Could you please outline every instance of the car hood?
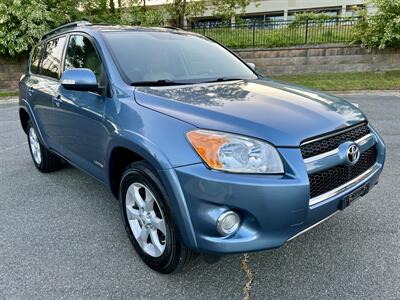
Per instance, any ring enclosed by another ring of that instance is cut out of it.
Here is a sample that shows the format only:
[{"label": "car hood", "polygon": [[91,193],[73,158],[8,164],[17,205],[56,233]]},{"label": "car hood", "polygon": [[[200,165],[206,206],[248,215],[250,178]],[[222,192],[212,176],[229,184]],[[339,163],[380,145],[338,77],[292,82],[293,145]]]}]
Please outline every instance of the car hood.
[{"label": "car hood", "polygon": [[199,128],[236,133],[263,139],[279,147],[298,147],[303,140],[358,123],[366,119],[363,113],[353,105],[342,99],[294,85],[265,79],[249,80],[243,80],[226,82],[160,87],[135,87],[135,98],[138,104],[189,123]]}]

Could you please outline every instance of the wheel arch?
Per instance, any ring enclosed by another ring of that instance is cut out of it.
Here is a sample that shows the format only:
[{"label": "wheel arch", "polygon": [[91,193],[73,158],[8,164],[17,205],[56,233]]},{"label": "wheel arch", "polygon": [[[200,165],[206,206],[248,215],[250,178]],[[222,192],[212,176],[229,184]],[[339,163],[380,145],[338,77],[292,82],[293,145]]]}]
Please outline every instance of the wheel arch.
[{"label": "wheel arch", "polygon": [[47,142],[44,138],[41,130],[36,119],[31,106],[30,105],[26,100],[21,100],[20,102],[19,115],[20,119],[20,123],[25,133],[27,133],[26,131],[28,122],[31,121],[32,125],[35,129],[38,135],[38,137],[41,143],[47,148],[49,148]]},{"label": "wheel arch", "polygon": [[20,107],[19,112],[20,123],[22,128],[27,135],[27,128],[29,120],[31,119],[29,114],[25,108]]},{"label": "wheel arch", "polygon": [[143,160],[150,164],[155,171],[172,168],[172,167],[169,161],[159,148],[154,144],[142,136],[132,132],[125,132],[116,137],[113,138],[108,148],[109,148],[107,158],[107,174],[110,187],[113,194],[117,199],[119,195],[119,182],[124,171],[130,164],[136,161]]},{"label": "wheel arch", "polygon": [[109,147],[107,166],[107,173],[109,182],[109,186],[114,197],[119,198],[120,181],[125,170],[130,164],[136,161],[143,160],[147,162],[158,174],[169,196],[171,203],[169,203],[174,212],[179,230],[181,232],[183,241],[186,246],[193,249],[197,248],[197,244],[188,208],[175,171],[167,158],[157,146],[149,141],[138,135],[134,134],[135,136],[129,139],[125,138],[115,138]]}]

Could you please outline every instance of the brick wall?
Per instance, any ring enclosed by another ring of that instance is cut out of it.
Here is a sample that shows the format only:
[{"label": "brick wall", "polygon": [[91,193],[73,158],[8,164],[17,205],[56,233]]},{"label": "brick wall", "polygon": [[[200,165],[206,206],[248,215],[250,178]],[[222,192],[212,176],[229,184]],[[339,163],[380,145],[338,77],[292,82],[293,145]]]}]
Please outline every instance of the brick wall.
[{"label": "brick wall", "polygon": [[370,50],[356,46],[328,45],[322,46],[314,46],[286,48],[262,49],[250,49],[234,50],[238,55],[242,57],[245,61],[255,63],[258,71],[262,74],[267,75],[299,74],[312,73],[352,72],[379,71],[400,70],[400,49]]},{"label": "brick wall", "polygon": [[22,58],[18,59],[13,59],[5,57],[0,56],[0,91],[16,91],[18,88],[18,82],[21,75],[25,72],[26,59]]}]

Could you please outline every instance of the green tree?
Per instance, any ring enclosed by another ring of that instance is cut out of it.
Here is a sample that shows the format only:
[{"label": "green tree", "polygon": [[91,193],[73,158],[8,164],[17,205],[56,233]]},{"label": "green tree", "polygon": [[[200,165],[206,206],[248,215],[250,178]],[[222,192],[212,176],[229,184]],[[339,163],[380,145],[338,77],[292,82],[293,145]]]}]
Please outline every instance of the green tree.
[{"label": "green tree", "polygon": [[126,6],[121,10],[121,23],[127,25],[150,26],[162,26],[164,22],[165,16],[165,11],[163,7],[155,9],[151,8],[146,8],[144,2],[141,0],[129,0],[125,2]]},{"label": "green tree", "polygon": [[354,30],[354,42],[360,43],[365,47],[370,48],[377,47],[381,49],[388,47],[400,47],[400,0],[372,0],[369,2],[377,8],[377,12],[373,15],[368,15],[367,11],[365,10],[360,13],[361,18]]},{"label": "green tree", "polygon": [[202,14],[206,8],[205,0],[192,1],[182,0],[167,0],[165,7],[169,17],[175,22],[174,26],[182,28],[184,25],[184,18],[189,19],[194,16]]},{"label": "green tree", "polygon": [[238,15],[240,16],[244,14],[245,14],[246,10],[247,7],[251,4],[259,5],[259,0],[211,0],[212,8],[212,14],[217,17],[219,17],[224,20],[226,21],[230,21],[233,17]]},{"label": "green tree", "polygon": [[184,0],[171,0],[167,1],[166,8],[169,15],[175,22],[175,26],[181,27],[183,26],[185,18],[189,20],[201,16],[206,10],[208,5],[210,5],[210,9],[212,13],[212,15],[223,19],[224,20],[228,20],[230,21],[232,17],[237,15],[241,15],[245,13],[245,9],[252,3],[258,6],[259,0],[213,0],[209,1],[203,0],[194,0],[190,1]]},{"label": "green tree", "polygon": [[65,23],[70,22],[80,17],[82,13],[78,10],[79,0],[65,0],[61,1],[57,0],[2,0],[0,3],[0,54],[12,56],[27,52],[46,32],[53,28]]},{"label": "green tree", "polygon": [[0,54],[3,54],[13,56],[27,51],[32,45],[36,43],[45,32],[49,30],[51,21],[51,14],[46,5],[43,1],[23,0],[3,0],[0,4]]}]

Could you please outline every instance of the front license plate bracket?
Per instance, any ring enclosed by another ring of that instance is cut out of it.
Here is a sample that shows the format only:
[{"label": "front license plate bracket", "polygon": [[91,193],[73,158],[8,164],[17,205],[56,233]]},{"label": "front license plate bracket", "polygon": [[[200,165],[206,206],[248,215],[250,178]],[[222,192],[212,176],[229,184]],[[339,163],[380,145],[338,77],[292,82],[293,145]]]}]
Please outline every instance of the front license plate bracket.
[{"label": "front license plate bracket", "polygon": [[369,192],[370,189],[369,184],[366,184],[354,191],[348,195],[342,198],[342,200],[339,205],[339,207],[342,211],[343,210],[359,199],[361,197],[365,195]]}]

